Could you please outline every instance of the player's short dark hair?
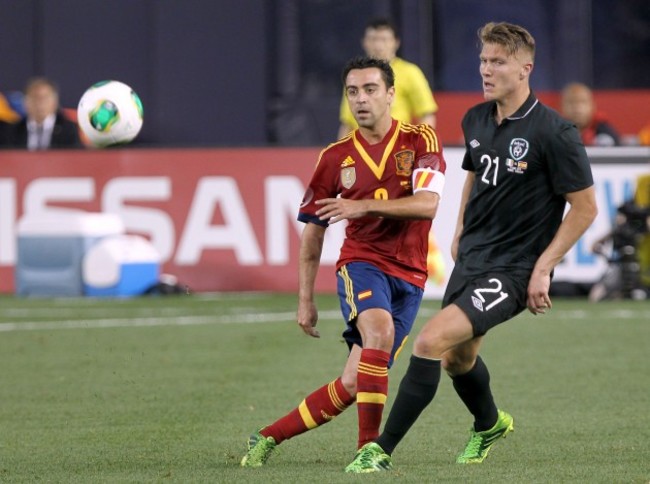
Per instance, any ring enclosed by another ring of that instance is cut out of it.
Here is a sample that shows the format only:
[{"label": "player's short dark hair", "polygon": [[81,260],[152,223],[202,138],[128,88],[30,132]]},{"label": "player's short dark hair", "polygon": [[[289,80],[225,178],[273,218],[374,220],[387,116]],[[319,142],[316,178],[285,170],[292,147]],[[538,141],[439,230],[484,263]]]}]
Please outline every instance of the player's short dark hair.
[{"label": "player's short dark hair", "polygon": [[500,45],[504,47],[511,56],[522,50],[528,52],[533,60],[535,56],[535,41],[531,34],[524,28],[518,25],[505,22],[490,22],[479,29],[478,34],[481,44],[492,43]]},{"label": "player's short dark hair", "polygon": [[394,86],[395,80],[394,73],[389,63],[383,60],[365,56],[359,56],[349,60],[345,65],[342,74],[342,83],[345,88],[347,76],[351,70],[356,69],[378,68],[381,72],[381,75],[386,85],[387,89]]},{"label": "player's short dark hair", "polygon": [[364,32],[369,29],[377,30],[382,29],[387,29],[392,31],[396,39],[400,39],[400,34],[396,25],[392,20],[386,17],[378,17],[372,19],[368,21],[365,27]]}]

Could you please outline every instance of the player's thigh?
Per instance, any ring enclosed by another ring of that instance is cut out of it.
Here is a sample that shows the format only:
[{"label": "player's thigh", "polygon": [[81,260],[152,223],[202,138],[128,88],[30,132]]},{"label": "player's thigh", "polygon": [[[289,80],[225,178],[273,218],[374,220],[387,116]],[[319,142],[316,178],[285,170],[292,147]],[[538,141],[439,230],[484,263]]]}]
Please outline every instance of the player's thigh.
[{"label": "player's thigh", "polygon": [[[341,267],[337,273],[337,287],[341,310],[347,326],[343,335],[351,349],[354,343],[366,348],[366,342],[362,337],[359,326],[360,321],[366,335],[371,334],[371,327],[376,327],[375,334],[380,338],[383,332],[384,340],[392,333],[392,346],[385,349],[391,353],[389,367],[403,346],[416,318],[423,293],[422,289],[398,278],[387,275],[375,266],[362,262],[352,262]],[[385,327],[392,320],[391,328]],[[376,340],[372,346],[377,346]]]},{"label": "player's thigh", "polygon": [[398,357],[406,343],[414,325],[422,301],[424,290],[408,282],[398,278],[390,278],[391,291],[392,297],[391,304],[391,308],[394,327],[394,341],[391,353],[391,364]]}]

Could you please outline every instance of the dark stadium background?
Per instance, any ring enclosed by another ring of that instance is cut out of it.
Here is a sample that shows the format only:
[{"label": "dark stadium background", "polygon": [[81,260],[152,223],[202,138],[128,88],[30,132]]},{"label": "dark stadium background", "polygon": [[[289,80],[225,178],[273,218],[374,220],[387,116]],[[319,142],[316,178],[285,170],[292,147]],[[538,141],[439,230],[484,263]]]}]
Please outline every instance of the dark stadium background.
[{"label": "dark stadium background", "polygon": [[145,106],[146,124],[136,144],[147,146],[263,146],[322,145],[335,137],[340,96],[339,72],[346,59],[361,52],[359,40],[366,20],[376,15],[392,15],[402,31],[402,56],[421,65],[435,92],[479,91],[476,31],[485,21],[509,21],[525,25],[538,41],[538,58],[532,81],[534,90],[557,91],[568,81],[583,81],[597,89],[650,89],[650,8],[647,0],[291,0],[0,0],[0,93],[20,90],[31,75],[45,75],[59,82],[63,106],[74,107],[86,87],[107,77],[127,82],[140,94]]}]

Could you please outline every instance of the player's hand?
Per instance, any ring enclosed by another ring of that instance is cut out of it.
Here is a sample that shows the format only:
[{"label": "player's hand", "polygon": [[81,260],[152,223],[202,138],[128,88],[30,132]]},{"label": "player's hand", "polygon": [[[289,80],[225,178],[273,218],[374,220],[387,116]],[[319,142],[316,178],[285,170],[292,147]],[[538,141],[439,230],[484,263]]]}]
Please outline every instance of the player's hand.
[{"label": "player's hand", "polygon": [[312,302],[299,302],[297,314],[297,323],[306,334],[313,337],[318,338],[320,337],[319,331],[316,328],[318,317],[318,312],[314,303]]},{"label": "player's hand", "polygon": [[316,211],[316,215],[322,220],[332,224],[347,219],[355,219],[365,216],[367,212],[364,207],[361,200],[352,200],[340,198],[328,198],[319,200],[314,203],[322,207]]},{"label": "player's hand", "polygon": [[549,294],[550,284],[550,275],[539,272],[534,270],[528,285],[528,291],[527,306],[530,312],[535,315],[540,314],[545,314],[547,309],[551,309],[552,305]]}]

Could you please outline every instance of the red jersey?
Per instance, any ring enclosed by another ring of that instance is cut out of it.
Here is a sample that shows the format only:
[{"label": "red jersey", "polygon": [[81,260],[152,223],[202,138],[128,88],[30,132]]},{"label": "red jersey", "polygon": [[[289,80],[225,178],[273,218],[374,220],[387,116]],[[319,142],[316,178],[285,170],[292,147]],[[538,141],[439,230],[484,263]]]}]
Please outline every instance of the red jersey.
[{"label": "red jersey", "polygon": [[[328,225],[327,221],[321,221],[315,214],[319,207],[314,202],[319,199],[340,197],[347,199],[394,199],[410,196],[421,187],[425,187],[435,175],[444,179],[446,165],[442,155],[442,148],[433,129],[426,125],[412,125],[393,120],[390,130],[380,143],[370,145],[357,130],[323,150],[300,208],[298,219],[303,222],[311,222],[324,226]],[[420,287],[424,287],[427,277],[428,234],[431,227],[431,220],[401,220],[368,216],[348,221],[345,238],[337,265],[337,269],[346,263],[358,261],[368,262],[388,274],[405,280]]]}]

